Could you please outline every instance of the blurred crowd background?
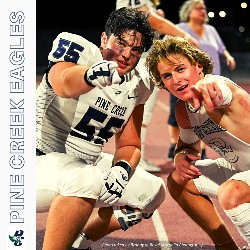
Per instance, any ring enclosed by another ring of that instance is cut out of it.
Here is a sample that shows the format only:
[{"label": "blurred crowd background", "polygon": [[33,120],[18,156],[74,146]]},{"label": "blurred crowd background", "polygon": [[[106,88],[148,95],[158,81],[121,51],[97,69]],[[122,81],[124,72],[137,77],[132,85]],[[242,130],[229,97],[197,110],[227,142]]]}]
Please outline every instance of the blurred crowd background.
[{"label": "blurred crowd background", "polygon": [[[37,75],[43,74],[44,69],[47,65],[47,55],[51,48],[52,42],[59,32],[65,31],[75,33],[83,36],[97,45],[99,45],[100,39],[100,35],[104,28],[105,21],[108,17],[111,11],[115,10],[115,4],[116,0],[112,0],[70,1],[63,0],[59,1],[55,0],[46,1],[37,1],[36,36],[37,41],[36,48]],[[237,66],[235,71],[229,71],[224,62],[222,65],[222,74],[231,78],[238,83],[250,83],[250,0],[205,0],[209,17],[209,24],[213,25],[217,30],[225,44],[228,50],[235,58]],[[166,18],[175,23],[179,22],[178,12],[180,7],[184,0],[161,0],[160,8],[164,10]]]}]

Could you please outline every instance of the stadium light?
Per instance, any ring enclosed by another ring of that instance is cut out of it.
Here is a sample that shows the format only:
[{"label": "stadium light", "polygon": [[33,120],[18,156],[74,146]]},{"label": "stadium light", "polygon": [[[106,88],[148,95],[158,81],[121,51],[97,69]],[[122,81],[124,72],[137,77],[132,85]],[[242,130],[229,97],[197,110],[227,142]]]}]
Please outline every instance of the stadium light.
[{"label": "stadium light", "polygon": [[247,3],[246,2],[242,2],[241,4],[241,8],[243,8],[243,9],[247,8]]},{"label": "stadium light", "polygon": [[225,17],[226,16],[226,12],[224,11],[220,11],[219,14],[220,17]]},{"label": "stadium light", "polygon": [[208,12],[208,14],[207,14],[209,18],[214,18],[215,15],[214,12]]}]

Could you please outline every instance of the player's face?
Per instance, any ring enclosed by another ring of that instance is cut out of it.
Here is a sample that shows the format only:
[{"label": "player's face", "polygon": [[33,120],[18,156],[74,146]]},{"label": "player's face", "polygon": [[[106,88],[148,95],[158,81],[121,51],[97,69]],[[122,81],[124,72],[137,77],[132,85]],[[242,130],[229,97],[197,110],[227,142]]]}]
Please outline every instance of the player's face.
[{"label": "player's face", "polygon": [[202,68],[200,64],[196,63],[197,64],[193,65],[189,62],[187,58],[181,55],[171,55],[167,57],[169,58],[164,58],[160,60],[157,67],[160,74],[162,80],[165,86],[171,93],[177,97],[182,100],[187,101],[192,99],[193,93],[190,88],[193,85],[199,80],[201,79],[200,73],[202,72]]},{"label": "player's face", "polygon": [[129,72],[134,69],[138,62],[141,56],[142,52],[142,36],[140,33],[133,31],[128,31],[123,33],[121,37],[119,38],[113,35],[111,35],[108,39],[105,33],[102,34],[101,46],[103,58],[105,60],[114,61],[118,64],[118,68],[117,68],[119,75],[123,75]]}]

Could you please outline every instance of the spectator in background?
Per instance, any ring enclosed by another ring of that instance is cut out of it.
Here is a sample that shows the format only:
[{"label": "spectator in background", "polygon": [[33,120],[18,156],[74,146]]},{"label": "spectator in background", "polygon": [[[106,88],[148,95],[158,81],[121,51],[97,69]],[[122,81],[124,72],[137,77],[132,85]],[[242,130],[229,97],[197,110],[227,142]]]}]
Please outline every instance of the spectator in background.
[{"label": "spectator in background", "polygon": [[[186,0],[182,5],[179,12],[179,16],[180,22],[177,26],[189,34],[193,37],[199,42],[199,46],[201,50],[205,51],[211,58],[214,65],[214,69],[212,74],[219,75],[221,74],[220,56],[224,56],[226,63],[230,70],[234,70],[236,66],[235,60],[230,54],[226,48],[220,36],[214,27],[208,24],[207,8],[203,0]],[[170,93],[170,113],[168,121],[168,131],[171,139],[170,140],[171,145],[167,156],[168,160],[173,160],[174,156],[174,151],[179,135],[179,129],[176,122],[175,115],[175,106],[177,98]],[[202,143],[202,159],[206,158],[205,144]]]},{"label": "spectator in background", "polygon": [[[116,9],[123,7],[129,7],[136,8],[139,10],[149,14],[149,22],[153,29],[157,30],[157,38],[161,34],[165,35],[178,36],[183,37],[187,39],[196,46],[198,46],[197,40],[195,39],[186,32],[165,18],[165,15],[162,9],[157,9],[160,4],[160,0],[116,0]],[[151,162],[145,159],[145,144],[147,132],[147,128],[149,123],[152,116],[153,110],[155,106],[159,90],[156,86],[153,92],[146,103],[144,109],[144,113],[142,126],[141,131],[141,157],[140,166],[145,170],[149,172],[159,172],[162,170],[157,166],[156,166]],[[143,54],[138,64],[138,68],[141,69],[141,75],[147,74],[144,69],[145,57]]]}]

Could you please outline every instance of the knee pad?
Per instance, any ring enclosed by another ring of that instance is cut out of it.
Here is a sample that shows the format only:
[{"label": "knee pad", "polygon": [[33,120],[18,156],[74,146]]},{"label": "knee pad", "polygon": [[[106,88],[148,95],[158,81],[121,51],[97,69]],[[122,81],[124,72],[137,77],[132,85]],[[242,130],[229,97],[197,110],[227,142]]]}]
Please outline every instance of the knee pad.
[{"label": "knee pad", "polygon": [[139,210],[135,210],[134,208],[127,206],[122,207],[120,206],[113,206],[113,212],[115,217],[116,217],[120,224],[122,228],[122,230],[126,231],[129,228],[137,224],[143,220],[141,219],[147,219],[151,217],[153,215],[151,214],[145,214],[143,213]]}]

